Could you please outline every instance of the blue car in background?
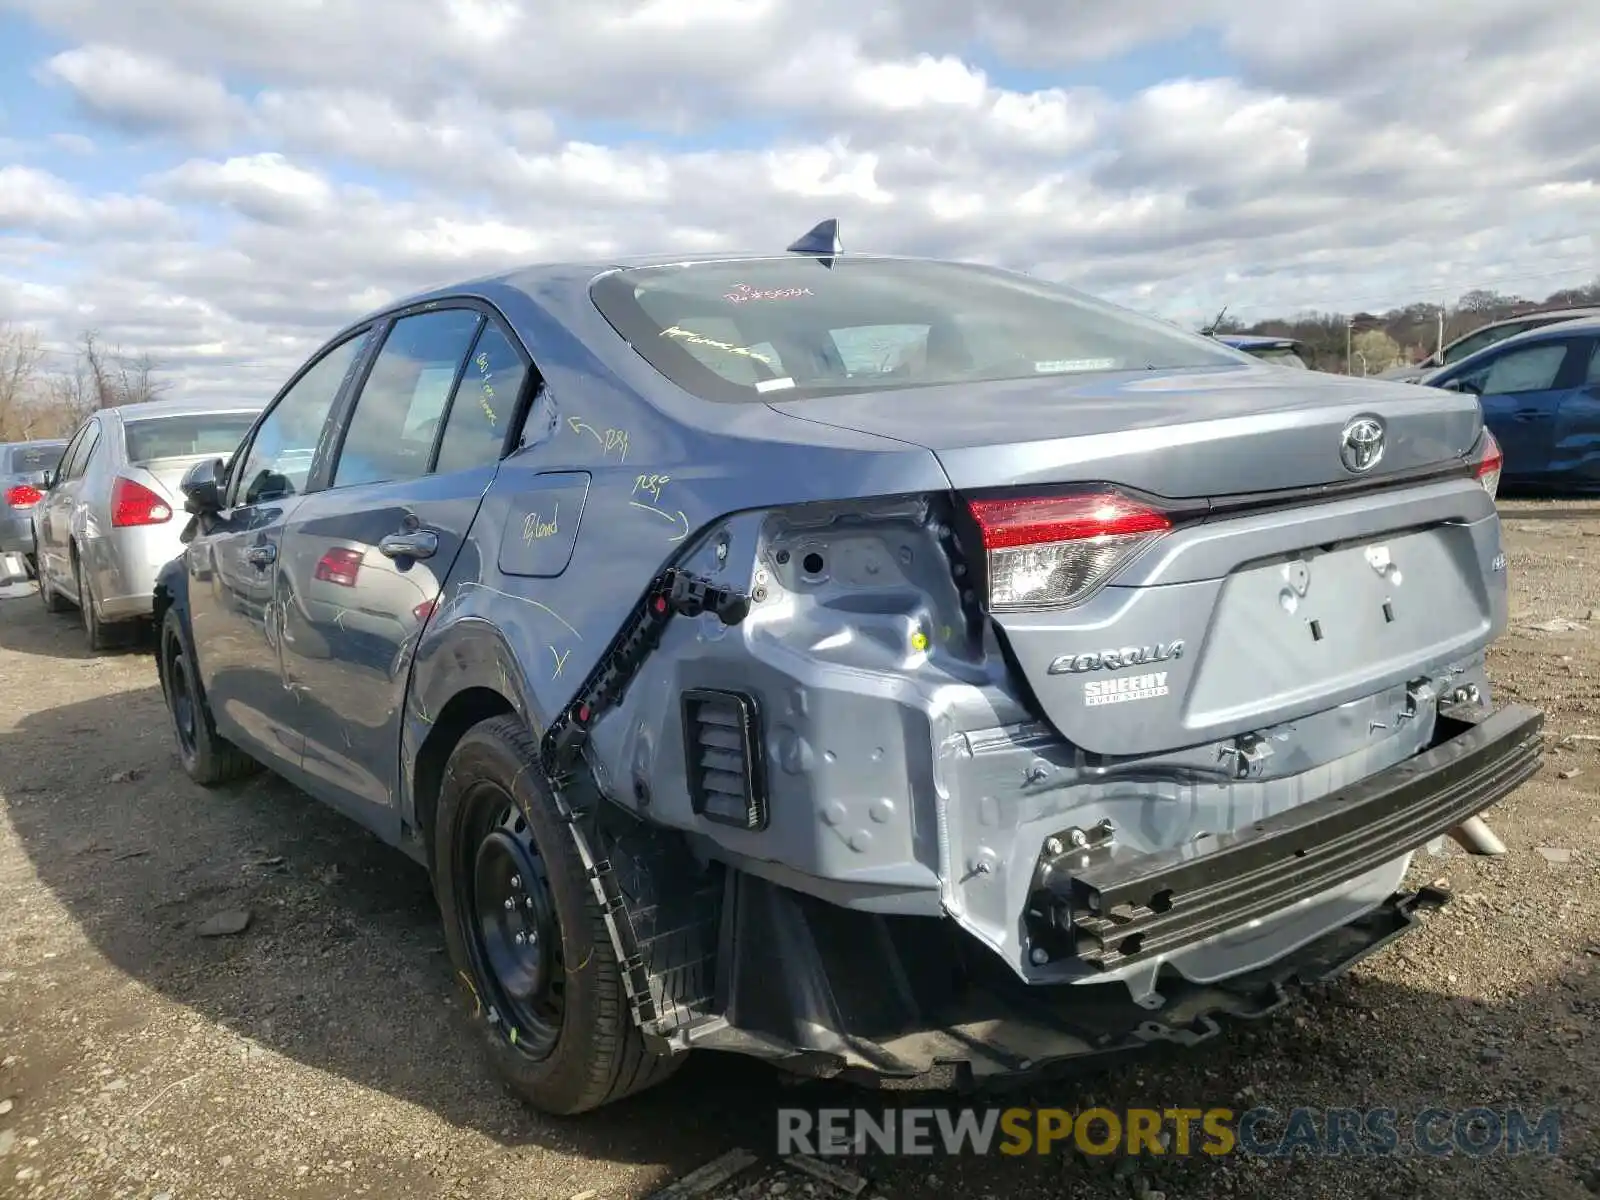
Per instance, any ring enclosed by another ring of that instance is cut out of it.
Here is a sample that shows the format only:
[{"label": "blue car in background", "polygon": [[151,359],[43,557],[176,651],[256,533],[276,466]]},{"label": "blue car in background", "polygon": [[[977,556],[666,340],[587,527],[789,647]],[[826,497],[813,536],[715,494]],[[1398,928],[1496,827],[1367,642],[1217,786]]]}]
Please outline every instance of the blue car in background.
[{"label": "blue car in background", "polygon": [[1501,445],[1504,460],[1502,481],[1509,487],[1576,492],[1600,490],[1600,316],[1552,325],[1507,338],[1421,379],[1421,384],[1479,396],[1485,423]]}]

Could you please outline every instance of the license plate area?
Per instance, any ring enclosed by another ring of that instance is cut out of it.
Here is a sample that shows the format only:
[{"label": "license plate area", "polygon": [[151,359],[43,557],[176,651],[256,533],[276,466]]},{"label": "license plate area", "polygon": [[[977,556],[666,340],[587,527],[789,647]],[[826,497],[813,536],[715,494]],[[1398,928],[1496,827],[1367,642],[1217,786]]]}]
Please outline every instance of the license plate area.
[{"label": "license plate area", "polygon": [[1189,697],[1186,715],[1191,723],[1204,724],[1298,703],[1356,686],[1403,676],[1428,659],[1454,651],[1490,630],[1491,607],[1471,535],[1465,527],[1443,526],[1350,545],[1310,550],[1242,568],[1225,580]]}]

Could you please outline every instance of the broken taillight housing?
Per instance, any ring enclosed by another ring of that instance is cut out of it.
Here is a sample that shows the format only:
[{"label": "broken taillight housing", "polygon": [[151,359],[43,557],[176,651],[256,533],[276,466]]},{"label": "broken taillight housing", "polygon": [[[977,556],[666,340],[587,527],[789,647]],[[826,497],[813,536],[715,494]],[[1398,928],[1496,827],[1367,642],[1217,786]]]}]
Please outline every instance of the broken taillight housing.
[{"label": "broken taillight housing", "polygon": [[1475,477],[1492,498],[1496,497],[1503,466],[1503,456],[1499,443],[1486,427],[1483,432],[1481,455],[1474,469]]},{"label": "broken taillight housing", "polygon": [[1170,518],[1160,510],[1110,489],[1051,497],[972,499],[968,503],[981,535],[986,557],[990,611],[1013,611],[1065,607],[1086,599],[1152,542],[1173,528]]}]

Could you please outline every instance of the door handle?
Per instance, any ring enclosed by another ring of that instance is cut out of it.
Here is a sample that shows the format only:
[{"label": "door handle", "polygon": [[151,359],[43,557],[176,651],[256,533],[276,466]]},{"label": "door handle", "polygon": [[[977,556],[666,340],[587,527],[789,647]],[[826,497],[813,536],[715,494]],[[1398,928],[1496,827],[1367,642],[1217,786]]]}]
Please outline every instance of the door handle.
[{"label": "door handle", "polygon": [[1543,410],[1535,409],[1520,409],[1514,415],[1514,419],[1524,423],[1536,421],[1542,419],[1545,414]]},{"label": "door handle", "polygon": [[427,530],[418,530],[388,535],[381,539],[378,548],[382,554],[392,559],[426,559],[434,555],[438,548],[438,537],[434,532]]},{"label": "door handle", "polygon": [[276,547],[272,544],[268,543],[251,546],[245,552],[246,561],[261,568],[275,562],[277,554]]}]

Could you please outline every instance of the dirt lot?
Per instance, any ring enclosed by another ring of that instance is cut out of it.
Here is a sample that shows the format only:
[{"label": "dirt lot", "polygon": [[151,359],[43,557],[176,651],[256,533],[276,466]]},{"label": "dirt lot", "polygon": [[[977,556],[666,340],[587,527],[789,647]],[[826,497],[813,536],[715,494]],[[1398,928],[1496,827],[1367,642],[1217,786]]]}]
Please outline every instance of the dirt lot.
[{"label": "dirt lot", "polygon": [[[0,600],[0,1174],[0,1197],[501,1197],[606,1200],[643,1196],[737,1145],[763,1158],[714,1194],[844,1196],[773,1159],[776,1106],[883,1102],[830,1085],[786,1088],[760,1066],[703,1055],[666,1088],[575,1122],[537,1119],[485,1080],[445,958],[424,873],[326,809],[268,777],[213,795],[189,784],[177,768],[148,650],[89,658],[74,616],[49,617],[28,587]],[[1501,693],[1546,706],[1556,750],[1547,771],[1488,816],[1511,850],[1503,859],[1417,856],[1414,883],[1448,878],[1456,903],[1293,1012],[1231,1031],[1196,1055],[1149,1057],[1130,1068],[1029,1089],[1015,1103],[1367,1107],[1560,1107],[1559,1157],[1329,1161],[1087,1159],[1069,1152],[1046,1158],[855,1161],[870,1197],[1184,1196],[1293,1197],[1581,1197],[1600,1193],[1600,582],[1600,504],[1506,503],[1514,629],[1493,654]],[[218,911],[242,909],[254,917],[242,935],[204,938],[199,926]]]}]

